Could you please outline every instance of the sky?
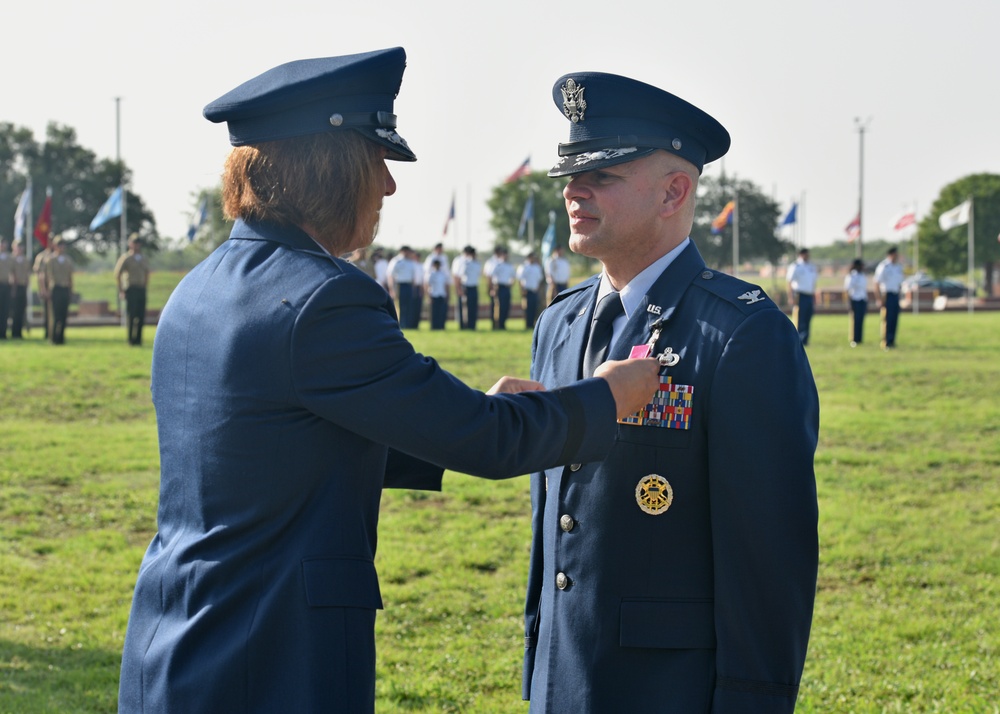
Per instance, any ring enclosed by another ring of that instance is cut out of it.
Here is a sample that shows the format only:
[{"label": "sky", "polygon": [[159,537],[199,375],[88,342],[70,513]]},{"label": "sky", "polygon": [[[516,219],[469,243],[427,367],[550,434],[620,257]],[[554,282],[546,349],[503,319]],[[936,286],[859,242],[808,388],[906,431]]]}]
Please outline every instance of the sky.
[{"label": "sky", "polygon": [[[403,46],[409,59],[395,107],[399,132],[419,157],[416,163],[390,162],[398,192],[385,201],[378,244],[426,248],[441,240],[450,249],[470,243],[483,250],[493,245],[486,202],[492,189],[529,156],[533,170],[546,170],[555,162],[557,143],[568,140],[568,123],[551,99],[552,84],[564,73],[599,70],[626,75],[668,90],[714,115],[733,136],[730,153],[704,170],[750,180],[787,210],[793,200],[800,203],[795,241],[811,247],[842,239],[861,202],[865,239],[892,238],[891,221],[907,209],[925,215],[944,186],[971,173],[1000,173],[1000,67],[995,49],[1000,10],[997,0],[909,1],[722,0],[680,3],[634,0],[554,2],[516,0],[494,3],[442,0],[385,0],[369,3],[243,0],[236,2],[198,1],[36,0],[7,4],[0,50],[0,120],[31,128],[40,141],[50,120],[76,129],[79,143],[103,158],[121,157],[133,171],[132,188],[154,213],[161,236],[184,237],[195,208],[197,191],[217,185],[229,146],[226,128],[203,119],[203,106],[242,82],[283,62]],[[453,194],[456,219],[443,236]]]}]

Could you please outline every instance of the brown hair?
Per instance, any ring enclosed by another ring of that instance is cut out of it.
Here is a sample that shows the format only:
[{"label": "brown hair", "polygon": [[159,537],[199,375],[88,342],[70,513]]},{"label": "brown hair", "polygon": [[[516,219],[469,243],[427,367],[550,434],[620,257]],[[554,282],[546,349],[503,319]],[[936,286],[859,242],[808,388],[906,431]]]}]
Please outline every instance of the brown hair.
[{"label": "brown hair", "polygon": [[312,228],[331,253],[338,254],[355,247],[360,237],[366,246],[372,238],[385,187],[381,166],[383,150],[356,131],[317,134],[233,148],[226,161],[223,175],[222,204],[227,217]]}]

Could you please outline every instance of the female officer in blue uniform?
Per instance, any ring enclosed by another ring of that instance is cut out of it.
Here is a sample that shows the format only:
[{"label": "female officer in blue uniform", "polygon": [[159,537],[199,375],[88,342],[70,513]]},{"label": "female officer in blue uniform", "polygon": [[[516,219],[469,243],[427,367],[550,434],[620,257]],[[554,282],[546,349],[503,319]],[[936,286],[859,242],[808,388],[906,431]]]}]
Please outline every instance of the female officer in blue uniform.
[{"label": "female officer in blue uniform", "polygon": [[[374,280],[337,256],[371,243],[383,198],[396,190],[384,159],[411,161],[416,157],[396,131],[392,109],[406,59],[398,48],[357,55],[295,62],[268,71],[207,105],[206,118],[227,123],[233,145],[223,179],[224,209],[237,219],[229,239],[181,281],[161,315],[154,346],[151,381],[162,457],[158,528],[140,568],[124,647],[119,698],[120,712],[372,712],[374,707],[374,617],[382,605],[374,564],[379,497],[384,484],[439,487],[443,467],[494,478],[603,455],[612,445],[616,414],[639,407],[656,388],[655,361],[620,363],[603,376],[566,389],[488,396],[469,388],[413,349],[400,332],[390,298]],[[501,381],[495,390],[532,388],[525,380]]]},{"label": "female officer in blue uniform", "polygon": [[[559,145],[561,159],[548,175],[570,177],[563,192],[571,226],[570,249],[602,262],[603,274],[562,292],[540,316],[534,334],[532,377],[551,388],[569,384],[588,372],[590,349],[605,324],[610,359],[649,352],[662,356],[661,390],[648,406],[620,425],[615,446],[603,461],[555,467],[532,476],[533,538],[526,606],[524,693],[532,712],[590,714],[637,712],[663,714],[774,714],[792,712],[806,653],[817,574],[817,506],[813,462],[818,430],[818,398],[805,352],[793,325],[760,288],[707,268],[689,235],[695,213],[695,195],[702,166],[727,152],[730,134],[710,115],[661,89],[624,77],[588,72],[563,76],[552,89],[556,105],[570,122],[570,142]],[[604,317],[607,304],[616,305],[618,316]]]}]

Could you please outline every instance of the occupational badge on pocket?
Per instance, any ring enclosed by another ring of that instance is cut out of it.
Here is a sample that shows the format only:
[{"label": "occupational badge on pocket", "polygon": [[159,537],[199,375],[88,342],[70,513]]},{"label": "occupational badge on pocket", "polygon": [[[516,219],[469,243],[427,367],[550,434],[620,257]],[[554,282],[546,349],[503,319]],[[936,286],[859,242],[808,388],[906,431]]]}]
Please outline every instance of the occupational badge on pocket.
[{"label": "occupational badge on pocket", "polygon": [[689,430],[693,411],[693,385],[674,384],[671,376],[661,375],[659,391],[655,392],[652,401],[641,410],[617,421],[621,424]]},{"label": "occupational badge on pocket", "polygon": [[650,474],[641,479],[635,489],[636,500],[639,507],[643,512],[652,515],[662,515],[670,506],[673,499],[673,493],[672,488],[667,480],[658,474]]}]

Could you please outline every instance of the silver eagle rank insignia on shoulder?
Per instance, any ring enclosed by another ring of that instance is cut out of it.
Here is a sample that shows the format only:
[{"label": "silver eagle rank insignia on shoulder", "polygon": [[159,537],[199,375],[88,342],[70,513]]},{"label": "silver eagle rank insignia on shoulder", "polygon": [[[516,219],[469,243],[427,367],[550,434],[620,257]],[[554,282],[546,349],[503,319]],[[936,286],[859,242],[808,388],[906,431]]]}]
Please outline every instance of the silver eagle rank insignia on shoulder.
[{"label": "silver eagle rank insignia on shoulder", "polygon": [[759,302],[763,302],[765,299],[760,289],[755,289],[747,291],[740,295],[739,295],[737,299],[746,301],[747,306]]}]

